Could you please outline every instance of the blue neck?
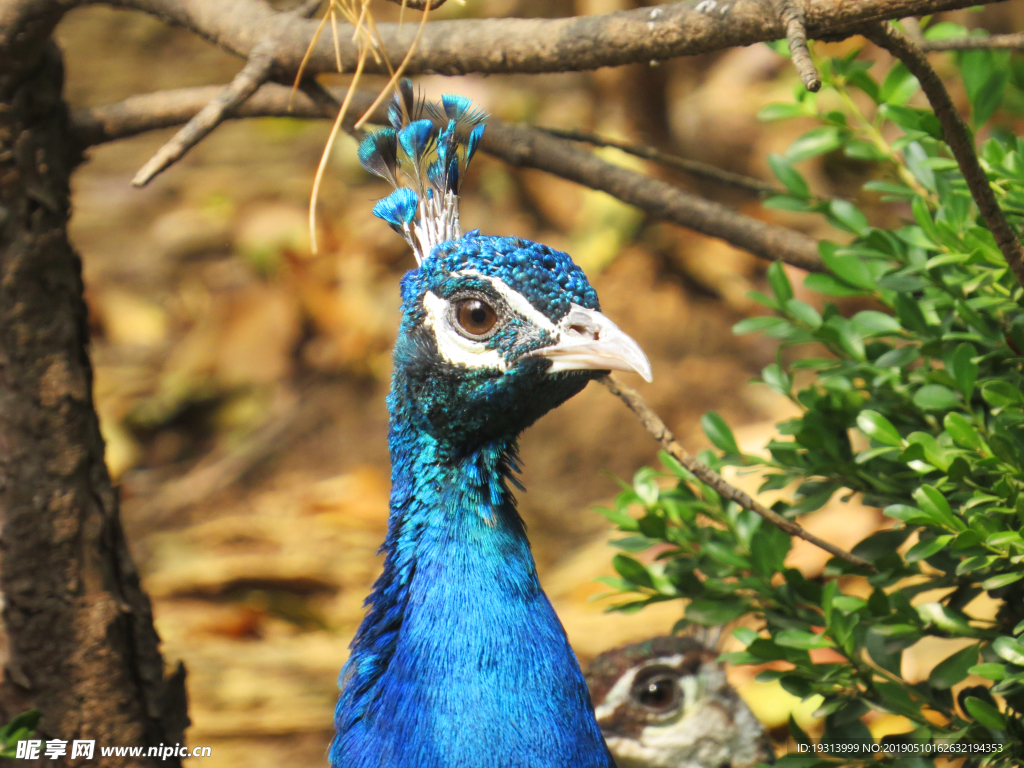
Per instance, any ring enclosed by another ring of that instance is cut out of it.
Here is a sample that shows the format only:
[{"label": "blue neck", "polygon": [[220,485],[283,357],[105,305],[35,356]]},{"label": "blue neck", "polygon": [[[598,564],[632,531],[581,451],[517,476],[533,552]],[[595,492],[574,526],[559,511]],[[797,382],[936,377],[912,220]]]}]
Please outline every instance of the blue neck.
[{"label": "blue neck", "polygon": [[415,426],[413,415],[392,400],[391,455],[393,465],[391,507],[384,571],[367,601],[370,610],[356,637],[340,679],[342,691],[336,710],[337,735],[330,750],[332,768],[607,768],[613,766],[593,714],[583,677],[558,619],[540,587],[525,531],[507,483],[515,463],[515,438],[486,445],[461,456]]}]

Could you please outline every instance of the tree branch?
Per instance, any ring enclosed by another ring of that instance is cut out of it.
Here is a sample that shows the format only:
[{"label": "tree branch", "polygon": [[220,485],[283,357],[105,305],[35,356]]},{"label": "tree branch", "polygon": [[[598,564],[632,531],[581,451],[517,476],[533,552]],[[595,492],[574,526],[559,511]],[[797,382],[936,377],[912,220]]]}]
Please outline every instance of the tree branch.
[{"label": "tree branch", "polygon": [[929,63],[923,51],[886,21],[868,26],[862,32],[867,38],[899,59],[918,80],[941,124],[944,138],[956,160],[973,198],[986,225],[993,235],[1008,264],[1020,283],[1024,286],[1024,249],[1001,209],[986,175],[976,155],[972,134],[955,107],[943,83]]},{"label": "tree branch", "polygon": [[513,125],[491,119],[482,144],[484,150],[515,166],[535,168],[605,192],[652,215],[709,236],[718,238],[767,260],[780,260],[808,271],[824,271],[815,240],[795,231],[763,222],[644,174],[603,161],[592,153],[579,149],[540,130],[523,125]]},{"label": "tree branch", "polygon": [[[778,12],[777,0],[689,0],[659,6],[590,16],[547,19],[512,18],[443,20],[430,22],[408,64],[405,74],[528,73],[574,71],[666,60],[786,37],[786,28]],[[184,27],[246,59],[257,42],[256,28],[275,11],[263,0],[225,0],[215,3],[205,0],[78,0],[150,13],[166,22]],[[847,36],[868,22],[961,8],[978,4],[973,0],[805,0],[805,26],[808,37],[831,38]],[[297,71],[318,23],[290,17],[277,24],[278,66],[289,74]],[[399,61],[406,55],[416,34],[415,25],[377,24],[388,60]],[[306,67],[309,74],[337,70],[334,43],[325,37],[316,44]],[[349,34],[339,36],[339,57],[346,72],[355,70],[359,50]],[[367,61],[366,73],[387,73],[383,62]]]},{"label": "tree branch", "polygon": [[[212,99],[144,165],[132,180],[134,186],[144,186],[157,175],[182,157],[211,132],[225,117],[228,113],[246,100],[269,79],[274,65],[277,43],[272,33],[263,37],[253,48],[244,67],[229,84]],[[315,13],[321,5],[321,0],[306,0],[303,6],[291,13],[298,18],[307,18]]]},{"label": "tree branch", "polygon": [[784,25],[793,63],[807,90],[814,92],[820,91],[821,83],[820,76],[813,62],[809,51],[804,9],[801,4],[801,0],[778,0],[780,18]]},{"label": "tree branch", "polygon": [[[815,240],[797,232],[764,222],[632,170],[617,166],[538,129],[490,119],[481,149],[515,166],[536,168],[607,193],[654,216],[723,240],[768,260],[780,260],[809,271],[823,271]],[[136,96],[113,105],[76,110],[72,119],[77,134],[85,147],[188,121],[218,89],[207,87]],[[334,119],[336,112],[322,101],[314,102],[307,94],[297,93],[289,110],[289,88],[267,83],[231,116],[287,116]],[[371,105],[374,95],[359,91],[353,101],[352,114],[359,114]],[[374,118],[383,123],[383,109]]]},{"label": "tree branch", "polygon": [[611,147],[640,158],[650,160],[661,165],[679,169],[688,173],[760,195],[786,195],[785,190],[762,180],[724,170],[703,162],[666,153],[649,146],[632,144],[581,131],[539,127],[538,129],[553,136],[571,141],[584,143],[599,147]]},{"label": "tree branch", "polygon": [[1024,33],[1014,33],[997,35],[961,37],[938,40],[925,41],[922,48],[928,52],[937,51],[973,50],[984,49],[993,50],[997,49],[1014,50],[1024,50]]},{"label": "tree branch", "polygon": [[709,486],[724,498],[754,512],[790,535],[803,539],[834,556],[855,566],[873,572],[877,570],[869,562],[813,535],[794,522],[762,505],[740,489],[730,484],[715,471],[686,452],[660,418],[637,391],[614,379],[609,374],[597,379],[613,394],[620,398],[638,418],[643,426],[667,452],[703,483]]}]

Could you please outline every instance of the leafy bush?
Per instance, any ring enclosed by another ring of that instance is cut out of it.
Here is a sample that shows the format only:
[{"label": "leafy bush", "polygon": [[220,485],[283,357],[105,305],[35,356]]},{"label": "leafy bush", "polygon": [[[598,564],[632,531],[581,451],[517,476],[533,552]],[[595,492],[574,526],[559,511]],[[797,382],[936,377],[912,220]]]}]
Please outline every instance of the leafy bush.
[{"label": "leafy bush", "polygon": [[17,755],[17,746],[19,741],[31,739],[35,736],[35,730],[41,718],[41,713],[37,710],[29,710],[20,714],[0,729],[0,758],[15,759]]},{"label": "leafy bush", "polygon": [[[770,157],[771,166],[789,194],[765,201],[768,206],[820,215],[853,237],[845,244],[823,241],[819,250],[829,272],[805,277],[805,288],[863,309],[845,312],[831,301],[821,311],[796,297],[786,271],[777,263],[768,270],[769,295],[753,295],[774,314],[743,320],[736,333],[759,332],[779,341],[777,361],[763,370],[761,381],[799,406],[802,415],[779,424],[767,458],[742,453],[725,421],[712,412],[703,418],[705,432],[718,451],[704,451],[700,458],[716,469],[729,465],[764,471],[763,491],[796,487],[792,503],[777,502],[773,508],[791,519],[818,509],[837,493],[883,509],[894,525],[865,539],[853,551],[878,568],[870,575],[834,558],[821,578],[809,579],[784,564],[790,537],[753,513],[723,500],[665,454],[661,459],[676,484],[666,489],[654,469],[642,469],[606,516],[625,534],[613,563],[620,577],[605,581],[630,598],[615,609],[632,611],[654,602],[686,598],[685,623],[711,626],[753,616],[761,631],[741,627],[733,633],[747,648],[726,658],[733,663],[788,662],[791,668],[760,673],[802,699],[820,694],[825,745],[871,741],[861,717],[870,709],[909,717],[916,729],[887,739],[889,755],[851,755],[834,745],[833,755],[783,759],[801,765],[853,765],[868,761],[930,766],[938,756],[913,751],[928,743],[999,744],[999,753],[969,756],[965,765],[1012,766],[1024,762],[1024,417],[1024,293],[976,209],[933,112],[908,105],[918,83],[899,63],[876,80],[870,63],[853,54],[820,62],[824,85],[819,95],[798,91],[796,103],[768,105],[763,119],[816,117],[820,124],[796,140],[785,156]],[[1002,206],[1015,226],[1024,214],[1024,141],[991,122],[1005,100],[1004,115],[1021,103],[1017,63],[1004,52],[974,51],[954,56],[970,100],[972,126],[988,130],[979,154]],[[869,163],[873,176],[860,203],[815,197],[794,163],[817,155],[837,153]],[[901,677],[902,651],[928,636],[971,640],[938,665],[925,683],[911,684]],[[1001,605],[993,621],[971,617],[969,604],[985,591]],[[893,228],[874,227],[861,209],[870,203],[877,218],[902,221]],[[814,663],[810,651],[828,648],[839,654],[843,662]],[[931,37],[965,32],[945,23],[928,30]],[[654,547],[659,550],[650,566],[630,556]],[[971,674],[992,682],[951,691]],[[808,739],[791,720],[791,734],[798,742]]]}]

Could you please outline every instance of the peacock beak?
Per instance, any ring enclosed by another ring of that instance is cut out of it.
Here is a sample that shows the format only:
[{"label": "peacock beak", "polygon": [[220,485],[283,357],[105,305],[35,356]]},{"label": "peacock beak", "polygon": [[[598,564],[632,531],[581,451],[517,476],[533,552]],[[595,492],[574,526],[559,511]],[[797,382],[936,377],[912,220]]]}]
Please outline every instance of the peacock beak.
[{"label": "peacock beak", "polygon": [[535,350],[529,355],[547,358],[551,361],[550,373],[577,370],[599,370],[636,372],[648,382],[653,381],[650,362],[637,343],[600,312],[573,304],[567,314],[558,325],[558,340],[552,345]]}]

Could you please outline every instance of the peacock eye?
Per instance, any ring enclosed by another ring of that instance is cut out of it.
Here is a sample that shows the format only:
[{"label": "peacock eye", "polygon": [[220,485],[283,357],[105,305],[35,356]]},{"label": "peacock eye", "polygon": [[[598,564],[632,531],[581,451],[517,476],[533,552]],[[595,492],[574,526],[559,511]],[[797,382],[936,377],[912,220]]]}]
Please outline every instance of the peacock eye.
[{"label": "peacock eye", "polygon": [[632,696],[639,704],[654,711],[663,712],[675,706],[679,701],[681,693],[677,680],[673,675],[661,674],[647,677],[636,682],[633,687]]},{"label": "peacock eye", "polygon": [[467,298],[456,303],[455,310],[455,317],[460,328],[468,337],[477,339],[487,336],[494,328],[498,319],[496,311],[488,304],[478,298]]}]

